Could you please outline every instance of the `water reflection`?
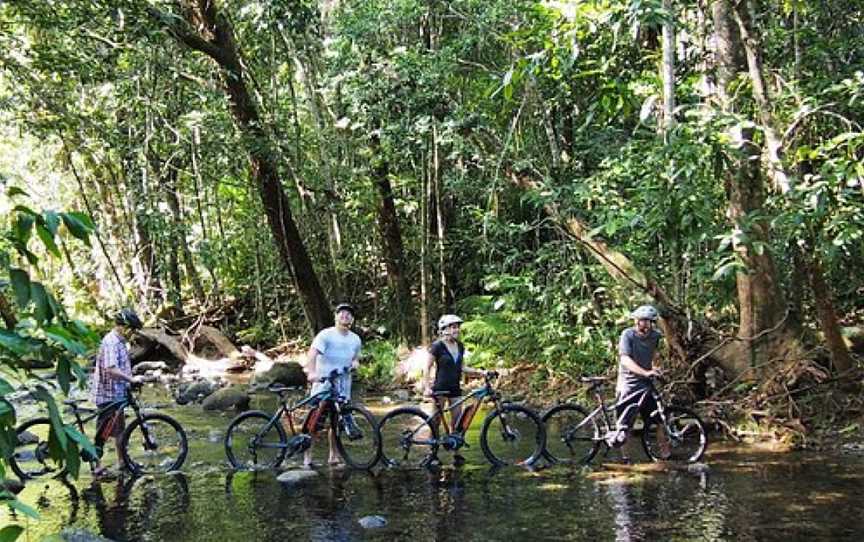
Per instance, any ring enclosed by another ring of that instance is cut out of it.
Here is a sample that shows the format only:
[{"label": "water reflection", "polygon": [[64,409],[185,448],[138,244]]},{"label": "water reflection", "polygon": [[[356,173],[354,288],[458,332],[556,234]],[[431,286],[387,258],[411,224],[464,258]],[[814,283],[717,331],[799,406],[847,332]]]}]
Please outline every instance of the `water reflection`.
[{"label": "water reflection", "polygon": [[[709,449],[706,466],[671,468],[649,463],[633,452],[633,465],[597,464],[586,470],[558,465],[535,471],[510,468],[492,472],[475,446],[467,451],[468,462],[459,469],[446,464],[438,470],[356,472],[349,469],[322,468],[314,478],[293,485],[280,483],[273,472],[230,472],[224,468],[221,442],[199,438],[195,443],[202,454],[192,457],[184,475],[121,479],[109,482],[41,480],[27,485],[20,498],[38,509],[43,518],[37,522],[0,510],[0,525],[15,523],[26,525],[28,540],[38,540],[73,525],[115,540],[180,542],[204,540],[407,540],[411,542],[494,540],[718,540],[857,540],[864,527],[859,508],[864,499],[864,458],[807,454],[768,454],[716,445]],[[387,526],[365,531],[357,521],[370,514],[386,517]],[[210,429],[203,424],[195,429],[205,436]],[[213,417],[212,426],[228,421]]]}]

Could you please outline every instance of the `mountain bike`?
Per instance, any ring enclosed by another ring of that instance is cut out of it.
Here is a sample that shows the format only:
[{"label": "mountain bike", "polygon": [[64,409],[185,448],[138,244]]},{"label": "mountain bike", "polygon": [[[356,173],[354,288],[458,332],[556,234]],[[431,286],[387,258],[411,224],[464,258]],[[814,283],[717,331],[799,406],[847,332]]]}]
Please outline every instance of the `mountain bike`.
[{"label": "mountain bike", "polygon": [[[107,441],[119,416],[127,407],[131,407],[135,417],[128,424],[117,443],[126,468],[134,475],[175,471],[181,468],[188,452],[187,436],[180,423],[165,414],[146,411],[134,394],[130,385],[127,389],[125,398],[109,403],[101,408],[82,407],[83,399],[72,399],[63,401],[75,418],[74,425],[83,436],[85,424],[105,414],[107,421],[96,431]],[[66,473],[65,462],[58,462],[50,457],[49,447],[56,445],[51,435],[51,418],[43,417],[26,421],[16,429],[17,444],[10,460],[10,466],[22,482],[47,475],[59,476]],[[89,464],[92,472],[103,451],[97,446],[95,457],[82,447],[81,458]]]},{"label": "mountain bike", "polygon": [[[273,415],[260,411],[250,411],[239,415],[229,425],[224,442],[227,458],[234,469],[241,470],[275,469],[287,458],[302,453],[311,446],[313,437],[329,426],[334,431],[337,450],[348,465],[356,469],[364,470],[373,467],[380,457],[380,443],[375,419],[369,411],[339,395],[335,380],[346,371],[333,370],[329,376],[320,378],[318,382],[330,384],[326,388],[291,405],[287,403],[286,394],[295,389],[276,384],[269,386],[266,390],[278,396],[279,404]],[[301,423],[296,413],[307,406],[309,409]]]},{"label": "mountain bike", "polygon": [[[490,371],[484,374],[485,384],[452,404],[447,408],[437,407],[431,416],[418,407],[404,407],[395,409],[384,416],[379,425],[382,448],[382,462],[388,468],[423,468],[431,465],[436,461],[438,448],[455,451],[468,446],[465,440],[466,433],[475,415],[484,401],[491,403],[492,408],[484,420],[480,433],[480,446],[487,460],[495,466],[512,465],[531,465],[541,457],[545,444],[545,431],[540,417],[529,408],[504,401],[491,384],[498,374]],[[450,432],[443,414],[469,401],[473,401],[462,412]],[[443,421],[448,434],[439,437],[438,420]]]},{"label": "mountain bike", "polygon": [[[652,378],[648,387],[643,390],[637,390],[621,398],[614,404],[606,405],[601,392],[608,379],[604,377],[582,377],[580,381],[589,385],[589,393],[593,394],[597,406],[590,413],[579,404],[567,403],[556,406],[544,413],[542,418],[549,436],[544,456],[552,462],[586,464],[593,459],[601,447],[605,446],[607,451],[624,443],[616,439],[618,435],[618,422],[631,414],[630,409],[641,409],[642,404],[649,395],[656,401],[657,409],[644,424],[641,433],[641,441],[646,454],[654,461],[670,461],[697,462],[707,449],[707,434],[704,424],[696,414],[687,408],[675,406],[665,406]],[[619,418],[615,416],[616,407],[627,404],[638,396],[639,400],[628,406]]]}]

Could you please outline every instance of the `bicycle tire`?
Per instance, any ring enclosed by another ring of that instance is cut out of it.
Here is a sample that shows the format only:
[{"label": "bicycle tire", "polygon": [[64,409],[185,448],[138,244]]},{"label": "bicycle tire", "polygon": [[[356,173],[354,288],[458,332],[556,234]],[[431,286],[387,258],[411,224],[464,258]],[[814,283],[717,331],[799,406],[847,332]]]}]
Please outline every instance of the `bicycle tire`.
[{"label": "bicycle tire", "polygon": [[587,464],[595,457],[601,445],[599,438],[600,430],[594,417],[586,421],[588,414],[584,408],[577,404],[567,403],[553,407],[542,415],[542,420],[546,429],[546,447],[544,451],[544,457],[551,462],[567,464]]},{"label": "bicycle tire", "polygon": [[382,418],[378,426],[379,438],[381,449],[381,461],[384,467],[394,469],[417,469],[427,466],[430,460],[437,455],[438,428],[429,422],[430,416],[417,407],[402,407],[391,411]]},{"label": "bicycle tire", "polygon": [[[546,432],[540,417],[531,409],[519,405],[509,404],[491,412],[485,418],[481,429],[480,438],[481,448],[487,459],[495,466],[515,465],[522,466],[531,466],[542,456],[545,446]],[[497,420],[501,433],[496,433],[493,429],[493,424]]]},{"label": "bicycle tire", "polygon": [[[259,436],[260,431],[270,422],[271,416],[261,411],[249,411],[238,416],[229,424],[224,441],[226,455],[231,466],[237,470],[251,470],[274,469],[280,465],[284,459],[287,452],[287,436],[280,422],[274,423],[265,434]],[[272,451],[265,456],[261,456],[261,451]],[[268,458],[262,461],[262,457]]]},{"label": "bicycle tire", "polygon": [[[337,450],[348,465],[359,470],[369,470],[380,460],[381,450],[381,441],[378,426],[373,415],[363,407],[352,405],[343,407],[339,416],[333,416],[332,426],[334,431]],[[354,427],[346,427],[349,422]]]},{"label": "bicycle tire", "polygon": [[36,418],[23,423],[16,430],[17,443],[9,461],[9,466],[22,482],[44,476],[60,476],[66,472],[65,466],[55,461],[48,456],[48,440],[52,422],[47,418]]},{"label": "bicycle tire", "polygon": [[169,416],[159,413],[147,413],[133,420],[123,432],[119,446],[127,469],[136,475],[159,473],[165,473],[178,470],[182,467],[188,453],[188,440],[185,431],[177,421]]},{"label": "bicycle tire", "polygon": [[669,438],[669,447],[668,454],[664,453],[659,442],[657,431],[659,417],[653,419],[646,423],[642,432],[642,444],[647,455],[654,461],[665,461],[694,462],[699,461],[707,448],[707,432],[701,419],[692,411],[686,408],[673,406],[665,409],[666,423],[666,433]]}]

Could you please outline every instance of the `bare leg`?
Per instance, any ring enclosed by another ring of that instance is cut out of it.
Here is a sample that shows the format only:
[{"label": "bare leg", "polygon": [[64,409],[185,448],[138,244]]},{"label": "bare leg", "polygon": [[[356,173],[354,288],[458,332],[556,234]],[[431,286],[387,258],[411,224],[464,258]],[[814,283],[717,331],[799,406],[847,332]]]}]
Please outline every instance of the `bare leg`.
[{"label": "bare leg", "polygon": [[331,428],[328,431],[329,455],[328,463],[331,465],[338,465],[342,464],[342,460],[338,453],[336,446],[336,439],[335,430]]}]

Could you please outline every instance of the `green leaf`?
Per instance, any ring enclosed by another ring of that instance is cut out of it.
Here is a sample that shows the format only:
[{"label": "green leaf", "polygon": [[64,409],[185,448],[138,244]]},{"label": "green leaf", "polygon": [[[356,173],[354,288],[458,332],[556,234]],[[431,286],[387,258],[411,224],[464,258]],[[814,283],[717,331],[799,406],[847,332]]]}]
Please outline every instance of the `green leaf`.
[{"label": "green leaf", "polygon": [[24,528],[18,525],[10,525],[0,529],[0,542],[14,542],[20,535],[24,530]]},{"label": "green leaf", "polygon": [[20,195],[29,197],[29,194],[24,191],[24,190],[16,186],[12,186],[7,189],[6,195],[10,198]]},{"label": "green leaf", "polygon": [[88,217],[86,221],[82,221],[82,216],[87,216],[80,213],[69,213],[60,213],[61,218],[66,227],[73,236],[79,239],[89,246],[90,246],[90,241],[89,236],[93,229],[93,228],[87,224],[92,224]]},{"label": "green leaf", "polygon": [[45,226],[37,225],[36,228],[37,234],[42,241],[48,251],[54,256],[59,258],[61,255],[60,251],[54,239],[53,235]]},{"label": "green leaf", "polygon": [[30,346],[27,340],[15,333],[6,330],[0,329],[0,345],[18,356],[23,356],[31,352]]},{"label": "green leaf", "polygon": [[15,391],[11,384],[3,378],[0,378],[0,397],[4,396]]},{"label": "green leaf", "polygon": [[66,433],[73,441],[77,443],[79,449],[89,453],[92,457],[96,457],[98,454],[96,449],[89,439],[72,425],[66,425]]},{"label": "green leaf", "polygon": [[20,308],[24,309],[30,301],[30,278],[25,270],[14,268],[9,270],[10,281],[12,285],[15,296],[16,302]]},{"label": "green leaf", "polygon": [[19,213],[16,220],[13,230],[14,237],[23,244],[26,244],[32,233],[32,229],[35,219],[31,214]]},{"label": "green leaf", "polygon": [[63,327],[55,324],[44,328],[45,336],[58,343],[64,347],[68,351],[80,356],[85,355],[87,350],[85,346],[74,338],[70,331]]},{"label": "green leaf", "polygon": [[12,501],[8,504],[11,508],[16,510],[34,519],[39,519],[39,515],[37,511],[31,507],[16,499]]},{"label": "green leaf", "polygon": [[71,373],[69,361],[67,357],[61,356],[58,361],[57,366],[57,379],[60,386],[64,393],[68,395],[71,377]]},{"label": "green leaf", "polygon": [[63,422],[54,400],[45,387],[40,385],[33,389],[32,394],[36,399],[45,403],[48,408],[51,425],[51,429],[49,437],[49,444],[54,440],[59,447],[59,451],[65,453],[67,450],[67,438]]},{"label": "green leaf", "polygon": [[53,236],[56,236],[57,234],[61,219],[57,212],[50,210],[43,212],[43,216],[45,221],[45,226]]},{"label": "green leaf", "polygon": [[38,282],[31,282],[31,299],[33,300],[35,308],[34,317],[40,324],[51,319],[53,315],[48,299],[48,295],[43,285]]},{"label": "green leaf", "polygon": [[[80,453],[77,445],[75,445],[73,440],[73,442],[69,444],[66,451],[65,464],[66,471],[74,478],[77,479],[79,475],[81,460]],[[68,434],[63,436],[68,436]]]}]

